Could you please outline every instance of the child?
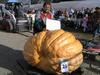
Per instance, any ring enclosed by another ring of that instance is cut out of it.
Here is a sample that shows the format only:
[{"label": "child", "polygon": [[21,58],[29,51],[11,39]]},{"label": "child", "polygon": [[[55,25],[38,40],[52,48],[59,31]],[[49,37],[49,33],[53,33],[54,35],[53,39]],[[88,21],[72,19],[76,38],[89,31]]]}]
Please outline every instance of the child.
[{"label": "child", "polygon": [[88,19],[88,15],[86,15],[83,19],[83,23],[82,24],[84,33],[85,32],[86,32],[88,28],[87,25]]}]

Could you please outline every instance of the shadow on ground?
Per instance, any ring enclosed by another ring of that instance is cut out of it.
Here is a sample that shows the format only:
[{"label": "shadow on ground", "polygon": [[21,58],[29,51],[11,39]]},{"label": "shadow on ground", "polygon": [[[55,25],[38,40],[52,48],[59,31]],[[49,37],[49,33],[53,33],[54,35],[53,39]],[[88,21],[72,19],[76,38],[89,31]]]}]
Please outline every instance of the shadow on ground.
[{"label": "shadow on ground", "polygon": [[22,58],[23,60],[23,56],[21,51],[19,50],[15,50],[6,46],[2,45],[0,45],[0,67],[2,67],[8,69],[13,72],[14,75],[24,75],[19,66],[17,65],[16,60],[21,59]]}]

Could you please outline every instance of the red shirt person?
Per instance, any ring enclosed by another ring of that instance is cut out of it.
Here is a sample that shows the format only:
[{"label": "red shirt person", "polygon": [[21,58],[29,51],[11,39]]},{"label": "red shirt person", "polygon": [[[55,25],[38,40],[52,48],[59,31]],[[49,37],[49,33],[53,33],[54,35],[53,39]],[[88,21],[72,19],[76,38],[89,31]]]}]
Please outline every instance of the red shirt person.
[{"label": "red shirt person", "polygon": [[47,18],[49,19],[53,19],[53,15],[51,11],[52,7],[50,2],[46,2],[43,4],[43,8],[41,12],[40,13],[40,19],[44,21],[45,22]]},{"label": "red shirt person", "polygon": [[45,2],[43,5],[43,7],[41,11],[37,14],[36,19],[34,25],[34,33],[37,33],[43,31],[46,27],[45,23],[46,25],[46,19],[53,19],[53,15],[51,11],[52,7],[50,2]]}]

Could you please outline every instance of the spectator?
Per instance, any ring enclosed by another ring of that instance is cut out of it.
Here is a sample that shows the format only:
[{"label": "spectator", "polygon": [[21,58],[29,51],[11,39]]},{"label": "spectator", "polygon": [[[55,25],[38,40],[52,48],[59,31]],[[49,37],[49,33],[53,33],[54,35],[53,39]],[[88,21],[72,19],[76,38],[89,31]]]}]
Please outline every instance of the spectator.
[{"label": "spectator", "polygon": [[76,29],[80,27],[81,27],[83,16],[82,12],[79,10],[77,14],[77,22]]},{"label": "spectator", "polygon": [[99,33],[100,36],[100,7],[96,7],[95,10],[97,11],[95,11],[93,16],[94,22],[94,29],[93,40],[94,40]]},{"label": "spectator", "polygon": [[47,17],[49,19],[53,19],[52,7],[50,2],[45,2],[43,5],[43,9],[36,15],[36,19],[34,25],[34,33],[36,33],[44,30],[46,26],[45,24]]},{"label": "spectator", "polygon": [[83,19],[82,28],[83,26],[83,30],[85,33],[88,29],[87,25],[88,19],[88,15],[86,15]]}]

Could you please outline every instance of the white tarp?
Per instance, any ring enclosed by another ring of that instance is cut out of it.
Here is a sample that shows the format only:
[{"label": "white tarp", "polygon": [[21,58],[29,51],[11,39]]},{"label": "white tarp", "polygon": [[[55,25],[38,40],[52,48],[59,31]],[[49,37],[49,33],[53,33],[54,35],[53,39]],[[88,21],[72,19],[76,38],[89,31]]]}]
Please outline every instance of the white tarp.
[{"label": "white tarp", "polygon": [[[87,7],[91,8],[99,6],[100,8],[100,0],[89,0],[85,1],[72,1],[64,2],[56,3],[52,3],[52,7],[56,9],[60,9],[63,8],[61,9],[68,8],[72,8],[70,7],[74,8],[78,8]],[[43,4],[33,4],[35,5],[30,5],[30,8],[39,9],[41,9]]]}]

